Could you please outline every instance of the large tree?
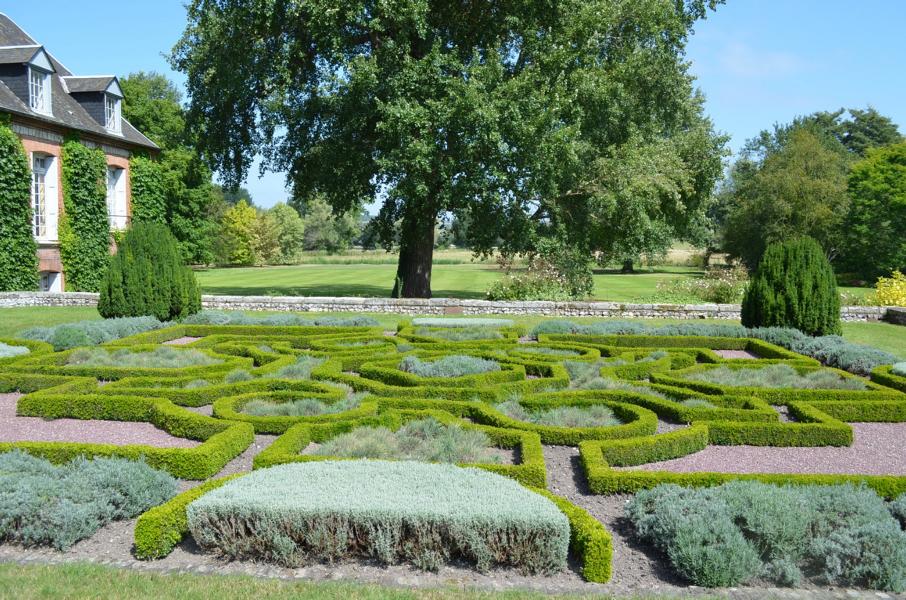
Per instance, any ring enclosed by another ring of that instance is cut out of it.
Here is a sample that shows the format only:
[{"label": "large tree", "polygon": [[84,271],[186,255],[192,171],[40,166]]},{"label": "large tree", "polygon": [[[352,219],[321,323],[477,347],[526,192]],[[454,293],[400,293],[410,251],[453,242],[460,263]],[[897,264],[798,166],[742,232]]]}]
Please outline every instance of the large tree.
[{"label": "large tree", "polygon": [[188,8],[188,26],[172,55],[173,65],[185,74],[191,101],[189,119],[210,162],[229,184],[241,184],[256,153],[263,155],[266,168],[287,171],[295,198],[323,197],[338,214],[374,200],[383,202],[377,221],[385,248],[399,234],[400,250],[395,293],[405,297],[429,297],[435,223],[441,214],[470,220],[469,237],[472,249],[486,253],[499,244],[504,253],[531,250],[538,235],[553,236],[577,248],[617,253],[657,246],[662,239],[691,229],[719,169],[720,144],[702,115],[683,54],[690,28],[719,0],[545,0],[534,2],[403,0],[393,2],[322,0],[193,0]]},{"label": "large tree", "polygon": [[843,228],[845,237],[845,264],[851,270],[873,280],[879,276],[886,276],[896,269],[906,271],[906,141],[901,143],[870,150],[867,157],[853,166],[849,179],[849,190],[851,197],[851,207]]},{"label": "large tree", "polygon": [[165,221],[178,241],[184,260],[194,263],[211,263],[214,258],[213,246],[217,231],[211,214],[216,198],[212,184],[212,173],[201,157],[196,142],[188,132],[180,92],[166,76],[158,73],[136,72],[120,80],[125,95],[124,116],[162,149],[158,161],[165,202]]},{"label": "large tree", "polygon": [[841,223],[848,209],[847,176],[851,160],[840,143],[809,126],[799,126],[783,134],[782,143],[765,145],[760,142],[750,143],[743,155],[730,169],[729,193],[733,196],[724,227],[724,249],[732,256],[740,258],[751,270],[757,266],[767,245],[796,237],[809,236],[817,240],[829,257],[837,256],[841,245]]}]

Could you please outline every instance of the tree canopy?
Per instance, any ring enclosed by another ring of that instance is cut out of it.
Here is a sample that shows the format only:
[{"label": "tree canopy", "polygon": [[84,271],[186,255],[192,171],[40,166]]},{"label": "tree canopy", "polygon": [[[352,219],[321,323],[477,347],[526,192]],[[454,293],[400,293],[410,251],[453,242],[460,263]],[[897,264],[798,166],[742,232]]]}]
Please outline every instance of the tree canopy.
[{"label": "tree canopy", "polygon": [[255,155],[263,155],[265,168],[286,172],[295,198],[323,197],[337,214],[378,199],[383,203],[376,222],[385,247],[399,234],[400,254],[395,294],[429,297],[435,222],[443,213],[470,220],[469,242],[476,252],[531,250],[539,236],[555,236],[576,248],[619,254],[662,246],[670,236],[686,236],[695,229],[719,172],[722,141],[705,118],[683,55],[690,30],[719,0],[547,0],[536,2],[365,1],[193,0],[188,7],[188,27],[171,55],[174,66],[188,76],[189,120],[207,157],[229,186],[241,184]]},{"label": "tree canopy", "polygon": [[159,159],[159,175],[165,198],[167,224],[178,241],[183,258],[190,263],[209,263],[214,260],[213,245],[217,231],[211,217],[212,205],[216,200],[211,182],[212,174],[200,155],[197,142],[188,132],[180,92],[164,75],[157,73],[137,72],[120,79],[125,96],[123,116],[161,148]]}]

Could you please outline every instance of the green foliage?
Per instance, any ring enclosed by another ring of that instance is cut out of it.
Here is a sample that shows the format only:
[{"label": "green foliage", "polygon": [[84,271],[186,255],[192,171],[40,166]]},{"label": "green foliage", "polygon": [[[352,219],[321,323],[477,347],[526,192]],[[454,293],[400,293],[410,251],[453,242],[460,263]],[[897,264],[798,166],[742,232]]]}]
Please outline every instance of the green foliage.
[{"label": "green foliage", "polygon": [[708,267],[704,276],[699,278],[669,280],[658,283],[658,289],[667,291],[667,293],[682,296],[689,296],[708,303],[729,304],[739,303],[743,296],[748,282],[748,272],[742,265],[729,268],[721,266]]},{"label": "green foliage", "polygon": [[163,321],[186,317],[198,312],[201,307],[200,291],[193,272],[184,264],[175,239],[166,226],[159,223],[140,222],[133,225],[119,244],[116,255],[111,260],[100,289],[98,310],[103,317],[129,317],[152,316]]},{"label": "green foliage", "polygon": [[854,378],[845,378],[832,371],[826,370],[815,370],[801,374],[790,365],[779,364],[758,368],[730,368],[724,366],[687,375],[687,378],[730,386],[805,389],[846,389],[863,390],[867,387],[862,381]]},{"label": "green foliage", "polygon": [[210,491],[243,474],[238,474],[209,480],[174,497],[170,500],[143,513],[136,522],[134,536],[135,556],[141,560],[159,559],[169,555],[175,547],[189,532],[186,508],[193,501]]},{"label": "green foliage", "polygon": [[838,141],[811,126],[797,125],[789,129],[780,129],[772,135],[763,131],[761,139],[751,140],[741,158],[730,171],[730,188],[733,200],[727,218],[724,234],[724,249],[753,269],[758,265],[767,246],[802,236],[814,237],[828,255],[837,254],[841,244],[841,226],[850,202],[847,190],[847,176],[852,158]]},{"label": "green foliage", "polygon": [[51,343],[57,351],[70,349],[79,346],[96,345],[144,332],[162,328],[168,325],[152,317],[129,317],[100,320],[81,321],[50,327],[34,327],[18,333],[17,337]]},{"label": "green foliage", "polygon": [[373,317],[355,315],[341,317],[331,316],[302,316],[298,314],[289,313],[269,315],[248,314],[238,311],[203,310],[182,321],[187,324],[210,325],[248,325],[281,327],[292,326],[350,327],[378,326],[378,322]]},{"label": "green foliage", "polygon": [[453,463],[493,463],[500,462],[499,458],[490,447],[488,436],[480,430],[462,428],[455,425],[445,425],[432,418],[427,418],[409,422],[395,432],[383,427],[361,427],[334,437],[315,449],[313,453],[320,456],[354,458],[406,460]]},{"label": "green foliage", "polygon": [[277,264],[294,264],[299,262],[304,246],[304,223],[298,212],[293,208],[283,203],[277,203],[266,213],[272,217],[276,224],[278,253],[274,258],[273,262]]},{"label": "green foliage", "polygon": [[[470,246],[482,253],[498,246],[515,253],[534,249],[538,239],[568,233],[566,246],[587,259],[593,250],[638,252],[664,248],[673,237],[692,238],[700,228],[713,184],[720,175],[722,138],[714,134],[684,59],[687,36],[715,2],[605,4],[593,2],[495,4],[487,1],[471,8],[474,19],[463,23],[459,7],[443,4],[352,5],[334,0],[324,3],[248,3],[232,0],[215,5],[197,0],[190,5],[188,25],[171,58],[174,67],[187,75],[191,119],[212,165],[231,184],[242,181],[254,155],[264,155],[266,168],[287,170],[295,201],[306,203],[322,198],[339,214],[379,199],[383,204],[375,222],[383,246],[387,247],[400,237],[399,296],[430,296],[430,265],[438,216],[467,221]],[[283,39],[287,43],[268,49],[248,44],[249,39]],[[636,23],[632,35],[625,35],[625,23]],[[299,99],[299,87],[310,91]],[[314,230],[306,221],[306,237]]]},{"label": "green foliage", "polygon": [[66,277],[67,290],[95,292],[99,291],[109,262],[110,236],[106,199],[107,164],[103,150],[99,148],[89,148],[75,138],[68,138],[62,146],[62,181],[65,213],[61,218],[59,229],[60,251]]},{"label": "green foliage", "polygon": [[303,202],[295,198],[292,204],[302,211],[302,223],[304,250],[318,250],[333,253],[340,252],[350,247],[354,239],[359,233],[359,210],[354,210],[340,214],[334,214],[330,205],[320,196]]},{"label": "green foliage", "polygon": [[161,147],[158,163],[166,207],[166,222],[177,239],[183,259],[190,263],[207,264],[214,262],[214,246],[221,233],[215,223],[218,203],[211,181],[211,171],[205,166],[187,125],[179,91],[166,76],[155,72],[137,72],[119,80],[125,95],[123,116],[142,132]]},{"label": "green foliage", "polygon": [[91,460],[78,458],[67,464],[56,466],[45,460],[17,451],[0,454],[0,540],[16,542],[29,546],[49,545],[59,550],[66,550],[78,541],[91,536],[100,528],[112,521],[130,518],[172,497],[176,493],[177,483],[172,476],[153,469],[143,462],[102,458]]},{"label": "green foliage", "polygon": [[754,482],[733,482],[713,488],[688,489],[666,484],[638,494],[627,506],[627,513],[639,536],[666,551],[673,565],[682,576],[694,583],[711,587],[737,585],[760,575],[771,578],[783,585],[794,584],[807,574],[819,581],[833,585],[862,585],[870,588],[902,591],[906,586],[906,535],[889,513],[882,499],[870,490],[848,486],[808,486],[780,487]]},{"label": "green foliage", "polygon": [[906,229],[906,141],[897,144],[868,151],[867,157],[853,165],[849,180],[849,191],[852,201],[845,223],[846,238],[843,258],[848,269],[870,280],[880,276],[885,276],[897,269],[906,269],[906,238],[903,234]]},{"label": "green foliage", "polygon": [[431,361],[424,361],[415,356],[405,356],[398,367],[404,371],[424,378],[439,377],[457,377],[485,373],[500,370],[500,365],[494,361],[471,356],[459,355],[450,355]]},{"label": "green foliage", "polygon": [[497,405],[496,408],[505,415],[513,419],[543,425],[574,428],[603,427],[618,425],[622,423],[614,414],[613,410],[604,405],[596,405],[588,407],[572,406],[563,406],[546,410],[528,410],[516,400],[510,400]]},{"label": "green foliage", "polygon": [[244,200],[240,200],[237,204],[229,208],[223,215],[221,221],[223,247],[226,253],[220,257],[226,264],[243,265],[253,265],[256,261],[255,247],[256,239],[256,231],[255,231],[257,216],[256,210]]},{"label": "green foliage", "polygon": [[[386,565],[404,561],[426,570],[436,570],[453,558],[461,558],[483,571],[499,565],[512,566],[531,573],[553,573],[565,567],[570,534],[568,520],[552,502],[506,478],[482,471],[445,465],[372,461],[342,461],[283,465],[253,472],[206,494],[188,506],[188,523],[194,539],[204,548],[218,551],[231,558],[251,558],[295,566],[307,559],[338,561],[355,555],[373,558]],[[242,524],[237,527],[225,526],[230,522]]]},{"label": "green foliage", "polygon": [[817,241],[807,238],[801,238],[791,241],[769,245],[753,277],[742,303],[742,324],[747,327],[792,327],[810,335],[840,334],[841,330],[840,317],[840,301],[833,270]]},{"label": "green foliage", "polygon": [[315,416],[329,414],[335,414],[347,411],[359,406],[364,394],[351,394],[342,400],[331,403],[309,398],[276,402],[265,399],[253,399],[245,403],[242,408],[243,413],[254,416]]},{"label": "green foliage", "polygon": [[[33,234],[32,212],[30,196],[31,178],[28,160],[21,142],[16,134],[10,129],[7,118],[0,118],[0,291],[34,290],[38,288],[38,263],[36,253],[37,248]],[[48,202],[56,202],[56,198],[49,198]]]},{"label": "green foliage", "polygon": [[134,352],[127,349],[121,349],[111,352],[102,348],[80,348],[75,350],[68,356],[66,365],[152,368],[165,368],[169,369],[218,364],[224,361],[195,350],[190,349],[180,350],[166,346],[161,346],[151,351],[145,352]]},{"label": "green foliage", "polygon": [[268,378],[285,379],[310,379],[312,370],[324,362],[325,358],[320,358],[307,355],[303,355],[298,357],[293,364],[282,367],[275,372],[267,375]]},{"label": "green foliage", "polygon": [[166,223],[166,191],[164,186],[163,173],[159,163],[147,157],[135,154],[130,160],[130,178],[132,219],[132,223],[147,222]]}]

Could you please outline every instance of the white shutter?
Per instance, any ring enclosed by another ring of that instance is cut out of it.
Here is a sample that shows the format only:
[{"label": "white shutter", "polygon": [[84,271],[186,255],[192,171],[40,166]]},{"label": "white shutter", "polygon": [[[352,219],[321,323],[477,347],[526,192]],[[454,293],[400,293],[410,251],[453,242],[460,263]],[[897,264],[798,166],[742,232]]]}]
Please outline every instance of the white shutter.
[{"label": "white shutter", "polygon": [[116,222],[116,227],[121,230],[126,228],[127,224],[127,210],[126,187],[126,178],[124,169],[117,169],[117,175],[115,192]]},{"label": "white shutter", "polygon": [[59,186],[58,182],[59,176],[59,157],[49,157],[51,159],[47,169],[47,173],[45,177],[45,193],[46,219],[46,239],[55,241],[59,239],[58,231],[59,213]]}]

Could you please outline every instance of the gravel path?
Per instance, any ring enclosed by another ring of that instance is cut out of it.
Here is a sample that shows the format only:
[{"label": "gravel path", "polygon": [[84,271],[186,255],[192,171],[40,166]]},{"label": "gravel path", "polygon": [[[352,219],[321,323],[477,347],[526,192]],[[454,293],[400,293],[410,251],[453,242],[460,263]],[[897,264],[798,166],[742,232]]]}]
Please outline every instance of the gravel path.
[{"label": "gravel path", "polygon": [[60,419],[50,420],[34,417],[22,417],[16,415],[16,402],[23,394],[0,394],[0,442],[30,441],[74,442],[125,445],[139,444],[167,448],[190,448],[200,444],[196,441],[176,437],[147,423],[100,420]]},{"label": "gravel path", "polygon": [[738,473],[797,473],[832,474],[906,475],[906,452],[903,447],[903,442],[906,438],[906,423],[853,423],[854,443],[849,447],[794,447],[790,448],[745,446],[709,446],[703,450],[681,458],[642,465],[631,469],[654,470],[665,470],[677,472],[714,471]]},{"label": "gravel path", "polygon": [[745,350],[714,350],[713,352],[719,356],[726,359],[756,359],[761,358],[757,355]]},{"label": "gravel path", "polygon": [[183,337],[177,338],[163,342],[164,345],[171,345],[176,346],[187,345],[192,343],[202,338],[196,337],[185,336]]}]

